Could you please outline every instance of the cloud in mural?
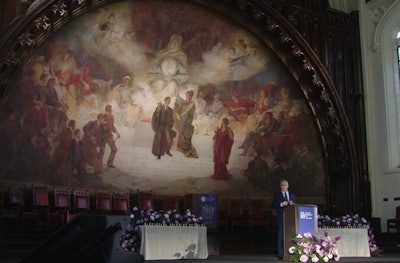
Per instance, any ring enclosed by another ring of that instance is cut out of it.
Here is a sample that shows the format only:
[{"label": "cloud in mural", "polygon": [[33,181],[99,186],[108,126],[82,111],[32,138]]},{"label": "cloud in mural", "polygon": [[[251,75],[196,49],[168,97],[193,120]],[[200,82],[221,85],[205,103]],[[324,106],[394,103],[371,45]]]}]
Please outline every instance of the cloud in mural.
[{"label": "cloud in mural", "polygon": [[75,36],[79,39],[82,45],[88,53],[100,58],[103,57],[107,58],[122,66],[136,75],[143,73],[149,65],[149,62],[145,54],[150,51],[140,44],[137,40],[136,32],[132,29],[133,27],[130,21],[124,18],[124,15],[119,12],[117,16],[113,12],[109,12],[103,10],[103,11],[95,14],[91,20],[92,22],[84,26],[78,24]]},{"label": "cloud in mural", "polygon": [[[97,57],[105,57],[117,63],[136,75],[139,81],[150,70],[154,70],[154,66],[158,62],[153,60],[153,56],[156,52],[155,59],[156,61],[158,54],[164,50],[149,50],[140,40],[131,21],[123,18],[124,16],[120,14],[115,16],[113,12],[103,11],[93,16],[92,23],[85,26],[79,25],[79,30],[76,36],[79,39],[86,51]],[[264,51],[257,48],[257,42],[242,34],[238,34],[234,43],[225,43],[219,42],[211,50],[205,51],[202,55],[202,60],[183,63],[177,59],[180,63],[187,71],[191,83],[198,86],[209,84],[217,85],[227,81],[234,81],[246,79],[266,69],[267,63],[267,57]],[[168,46],[163,49],[168,51]]]},{"label": "cloud in mural", "polygon": [[191,76],[193,81],[199,85],[212,84],[217,85],[224,82],[242,80],[253,76],[267,68],[267,61],[266,56],[261,53],[259,53],[255,47],[249,46],[243,40],[240,41],[241,45],[231,46],[227,46],[220,42],[215,45],[211,51],[204,52],[202,56],[202,62],[191,65]]}]

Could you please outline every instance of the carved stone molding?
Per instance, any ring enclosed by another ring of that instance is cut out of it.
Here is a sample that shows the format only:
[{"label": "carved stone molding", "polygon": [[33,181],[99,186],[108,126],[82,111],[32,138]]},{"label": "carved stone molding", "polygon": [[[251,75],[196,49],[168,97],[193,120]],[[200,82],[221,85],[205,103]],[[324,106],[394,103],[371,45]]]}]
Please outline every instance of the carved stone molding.
[{"label": "carved stone molding", "polygon": [[372,35],[372,42],[370,46],[371,50],[371,51],[376,52],[380,47],[380,40],[378,35],[381,33],[380,26],[383,19],[388,12],[391,8],[392,7],[395,0],[377,0],[373,1],[370,1],[367,5],[368,8],[371,12],[370,20],[372,24],[374,29]]}]

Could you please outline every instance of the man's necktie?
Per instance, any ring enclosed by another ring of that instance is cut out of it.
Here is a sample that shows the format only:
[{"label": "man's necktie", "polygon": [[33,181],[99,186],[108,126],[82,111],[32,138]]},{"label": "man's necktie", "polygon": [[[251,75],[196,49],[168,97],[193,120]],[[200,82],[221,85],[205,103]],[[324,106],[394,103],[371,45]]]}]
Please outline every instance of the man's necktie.
[{"label": "man's necktie", "polygon": [[289,201],[288,195],[286,191],[284,194],[284,197],[287,202],[288,201]]}]

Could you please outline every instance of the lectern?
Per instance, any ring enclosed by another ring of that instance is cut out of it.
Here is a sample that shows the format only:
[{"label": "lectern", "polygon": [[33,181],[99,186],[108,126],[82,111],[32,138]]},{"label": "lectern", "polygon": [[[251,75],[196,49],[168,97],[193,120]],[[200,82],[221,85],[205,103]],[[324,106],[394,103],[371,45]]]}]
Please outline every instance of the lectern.
[{"label": "lectern", "polygon": [[288,249],[293,245],[292,240],[297,234],[301,234],[310,233],[313,235],[317,234],[318,221],[317,214],[317,206],[308,204],[297,204],[289,207],[283,210],[283,214],[284,248],[284,260],[289,260],[289,256]]}]

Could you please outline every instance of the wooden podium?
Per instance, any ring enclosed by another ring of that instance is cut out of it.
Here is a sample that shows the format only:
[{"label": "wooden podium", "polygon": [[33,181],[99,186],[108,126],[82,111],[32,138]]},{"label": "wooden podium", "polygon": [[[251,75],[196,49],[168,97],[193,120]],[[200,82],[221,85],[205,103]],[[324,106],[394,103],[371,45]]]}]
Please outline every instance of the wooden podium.
[{"label": "wooden podium", "polygon": [[289,248],[294,245],[293,240],[297,234],[301,234],[310,233],[316,236],[318,229],[318,214],[316,205],[304,204],[297,204],[286,208],[283,212],[283,227],[284,235],[283,233],[284,241],[284,255],[283,259],[288,261],[290,256],[288,252]]}]

